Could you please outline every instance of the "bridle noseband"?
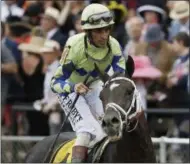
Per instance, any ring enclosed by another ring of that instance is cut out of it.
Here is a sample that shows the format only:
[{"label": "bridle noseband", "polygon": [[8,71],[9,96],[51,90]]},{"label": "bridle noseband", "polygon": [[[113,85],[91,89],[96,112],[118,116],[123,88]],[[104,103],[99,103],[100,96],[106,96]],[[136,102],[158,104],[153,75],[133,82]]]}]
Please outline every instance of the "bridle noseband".
[{"label": "bridle noseband", "polygon": [[[124,77],[117,77],[110,80],[105,83],[105,86],[109,84],[111,82],[119,80],[124,80],[130,82],[133,86],[134,87],[133,98],[130,106],[127,112],[126,112],[124,108],[123,108],[119,105],[113,102],[111,102],[106,105],[106,111],[109,108],[111,108],[117,112],[121,123],[120,130],[119,134],[120,133],[118,137],[120,137],[121,138],[124,125],[128,125],[130,124],[130,120],[135,119],[138,114],[142,112],[141,101],[140,95],[138,91],[134,82],[128,78]],[[136,129],[136,128],[138,124],[138,118],[135,127],[130,130],[127,130],[127,132],[131,132]],[[135,108],[136,108],[135,112],[131,114],[130,113],[134,107]],[[126,119],[122,120],[121,115],[122,114],[123,114],[125,118]]]}]

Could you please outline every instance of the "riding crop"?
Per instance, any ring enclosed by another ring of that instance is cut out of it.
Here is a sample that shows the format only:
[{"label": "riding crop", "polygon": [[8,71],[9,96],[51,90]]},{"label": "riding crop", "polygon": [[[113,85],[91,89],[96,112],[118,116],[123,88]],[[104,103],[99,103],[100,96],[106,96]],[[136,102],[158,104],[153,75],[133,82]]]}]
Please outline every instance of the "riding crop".
[{"label": "riding crop", "polygon": [[[56,143],[57,140],[65,124],[65,123],[70,115],[71,112],[72,114],[72,111],[78,99],[80,94],[78,92],[70,108],[71,109],[65,118],[63,122],[57,135],[56,136],[54,141],[53,141],[51,146],[50,147],[48,152],[45,157],[43,161],[43,163],[46,163],[46,161],[50,154],[52,154],[52,152]],[[88,79],[90,75],[91,74],[88,74],[84,81],[84,84],[86,84]]]}]

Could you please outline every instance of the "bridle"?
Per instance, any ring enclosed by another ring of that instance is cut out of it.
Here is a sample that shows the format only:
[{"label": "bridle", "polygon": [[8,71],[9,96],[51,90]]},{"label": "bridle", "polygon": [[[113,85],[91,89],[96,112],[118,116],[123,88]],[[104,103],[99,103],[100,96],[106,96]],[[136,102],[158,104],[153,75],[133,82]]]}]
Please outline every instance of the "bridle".
[{"label": "bridle", "polygon": [[[130,82],[134,87],[135,88],[133,94],[133,98],[130,106],[127,112],[126,111],[126,110],[119,105],[113,102],[108,102],[110,103],[106,104],[106,108],[105,109],[111,108],[117,112],[119,116],[120,122],[121,123],[118,137],[119,140],[122,136],[122,133],[124,125],[127,125],[129,128],[129,124],[130,124],[132,119],[136,118],[137,115],[142,112],[141,102],[140,95],[138,91],[134,82],[128,78],[124,77],[116,77],[106,82],[104,86],[108,85],[111,81],[112,82],[120,80],[124,80]],[[127,129],[127,132],[131,132],[135,130],[138,124],[138,118],[135,125],[131,130]],[[134,113],[131,114],[131,112],[134,107],[136,109]],[[124,115],[124,119],[123,121],[121,115]]]}]

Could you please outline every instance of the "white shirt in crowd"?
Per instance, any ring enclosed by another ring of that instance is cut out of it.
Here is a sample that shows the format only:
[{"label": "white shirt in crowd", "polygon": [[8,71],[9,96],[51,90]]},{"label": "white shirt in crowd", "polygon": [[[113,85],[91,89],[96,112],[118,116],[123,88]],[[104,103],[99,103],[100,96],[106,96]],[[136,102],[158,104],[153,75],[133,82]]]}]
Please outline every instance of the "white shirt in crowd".
[{"label": "white shirt in crowd", "polygon": [[53,98],[55,98],[55,95],[52,91],[50,87],[50,83],[51,79],[53,76],[55,72],[55,71],[57,68],[59,64],[59,61],[57,60],[55,61],[50,65],[48,67],[47,71],[45,75],[44,84],[44,96],[43,101],[46,103],[48,103],[50,99],[51,100]]},{"label": "white shirt in crowd", "polygon": [[58,30],[58,28],[54,28],[48,32],[47,35],[46,39],[51,39],[53,36]]},{"label": "white shirt in crowd", "polygon": [[10,6],[8,6],[5,2],[1,2],[1,21],[4,22],[6,21],[7,17],[11,14],[13,16],[15,16],[22,17],[24,13],[24,10],[15,4],[13,4]]},{"label": "white shirt in crowd", "polygon": [[139,92],[141,96],[141,100],[142,106],[144,110],[147,110],[147,90],[144,84],[142,83],[140,83],[136,82],[135,85],[136,83],[136,87]]},{"label": "white shirt in crowd", "polygon": [[190,26],[190,21],[188,20],[185,24],[181,24],[180,31],[180,32],[184,32],[188,34],[189,36],[190,32],[189,28]]}]

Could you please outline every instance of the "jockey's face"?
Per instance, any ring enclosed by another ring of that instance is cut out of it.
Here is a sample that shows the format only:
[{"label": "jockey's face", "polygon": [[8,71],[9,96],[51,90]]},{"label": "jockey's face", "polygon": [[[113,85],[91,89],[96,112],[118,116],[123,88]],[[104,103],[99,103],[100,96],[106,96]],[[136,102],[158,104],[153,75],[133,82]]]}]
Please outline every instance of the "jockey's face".
[{"label": "jockey's face", "polygon": [[91,32],[92,39],[94,43],[97,47],[105,47],[107,44],[109,37],[111,29],[111,27],[104,27],[106,28],[93,29]]}]

